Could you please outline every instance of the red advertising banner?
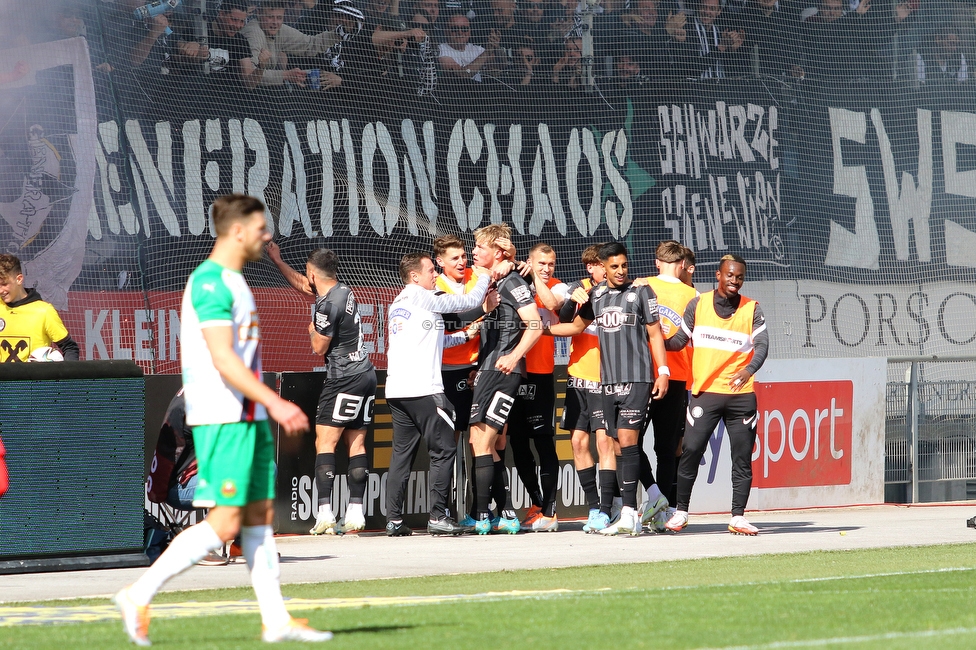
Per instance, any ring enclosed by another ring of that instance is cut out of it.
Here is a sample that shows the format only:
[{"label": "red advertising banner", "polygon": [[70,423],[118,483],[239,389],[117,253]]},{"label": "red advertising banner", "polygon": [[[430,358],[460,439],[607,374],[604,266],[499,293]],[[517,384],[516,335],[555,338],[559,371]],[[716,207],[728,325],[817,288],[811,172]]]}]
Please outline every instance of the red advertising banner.
[{"label": "red advertising banner", "polygon": [[[179,341],[181,292],[163,292],[69,292],[69,309],[61,314],[63,321],[81,349],[81,359],[132,359],[149,374],[180,373]],[[323,359],[313,354],[308,344],[307,328],[311,318],[312,300],[306,299],[290,289],[253,288],[261,321],[263,366],[265,371],[310,371],[323,366]],[[386,367],[385,344],[386,309],[398,292],[391,288],[354,288],[359,305],[362,331],[372,361],[380,370]]]},{"label": "red advertising banner", "polygon": [[755,383],[759,410],[759,419],[756,444],[753,453],[753,488],[779,488],[851,484],[852,459],[853,381],[834,381]]}]

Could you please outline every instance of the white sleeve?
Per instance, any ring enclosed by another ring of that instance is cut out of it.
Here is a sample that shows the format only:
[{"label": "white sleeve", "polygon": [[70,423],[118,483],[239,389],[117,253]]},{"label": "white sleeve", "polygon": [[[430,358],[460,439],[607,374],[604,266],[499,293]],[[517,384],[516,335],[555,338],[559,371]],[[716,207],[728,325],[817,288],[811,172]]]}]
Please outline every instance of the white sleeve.
[{"label": "white sleeve", "polygon": [[455,313],[467,311],[481,305],[487,293],[491,280],[490,275],[484,274],[479,276],[478,280],[470,293],[460,294],[436,293],[432,291],[427,291],[423,298],[418,298],[418,302],[424,308],[434,313]]}]

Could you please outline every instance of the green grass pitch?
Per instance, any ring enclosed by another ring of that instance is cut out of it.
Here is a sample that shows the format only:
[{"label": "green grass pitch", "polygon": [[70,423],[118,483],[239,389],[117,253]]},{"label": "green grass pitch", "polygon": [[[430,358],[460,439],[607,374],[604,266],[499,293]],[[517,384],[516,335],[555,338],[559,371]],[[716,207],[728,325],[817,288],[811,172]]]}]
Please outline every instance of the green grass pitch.
[{"label": "green grass pitch", "polygon": [[[308,599],[447,595],[513,591],[564,592],[427,603],[377,605],[292,611],[319,628],[336,632],[329,648],[647,648],[940,648],[976,648],[976,544],[793,554],[447,576],[424,578],[285,586],[285,596]],[[153,620],[149,633],[156,648],[259,648],[260,618],[255,614]],[[2,627],[4,606],[0,606],[0,648],[129,648],[118,620],[88,623]],[[155,603],[251,600],[254,595],[247,589],[161,594]],[[106,604],[102,601],[76,601],[56,605]]]}]

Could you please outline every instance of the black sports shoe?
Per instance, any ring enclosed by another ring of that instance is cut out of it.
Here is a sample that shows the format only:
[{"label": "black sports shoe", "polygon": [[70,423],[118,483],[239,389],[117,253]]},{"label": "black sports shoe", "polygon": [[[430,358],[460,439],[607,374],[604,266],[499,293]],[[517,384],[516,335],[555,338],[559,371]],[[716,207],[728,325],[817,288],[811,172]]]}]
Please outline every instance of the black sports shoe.
[{"label": "black sports shoe", "polygon": [[967,520],[967,527],[973,528],[976,529],[976,516],[973,517]]},{"label": "black sports shoe", "polygon": [[434,521],[428,521],[427,528],[427,532],[431,535],[461,535],[469,530],[465,527],[460,525],[452,518],[446,516]]},{"label": "black sports shoe", "polygon": [[401,521],[397,522],[389,521],[386,526],[386,535],[390,537],[407,536],[412,535],[412,530]]}]

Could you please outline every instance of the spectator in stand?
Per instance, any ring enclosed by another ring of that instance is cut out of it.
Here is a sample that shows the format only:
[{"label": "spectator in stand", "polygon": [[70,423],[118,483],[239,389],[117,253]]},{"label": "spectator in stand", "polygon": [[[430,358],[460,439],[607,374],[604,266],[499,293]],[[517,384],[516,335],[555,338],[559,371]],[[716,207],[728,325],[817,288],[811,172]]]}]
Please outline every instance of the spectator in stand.
[{"label": "spectator in stand", "polygon": [[439,65],[443,74],[458,80],[468,79],[478,83],[482,82],[481,70],[495,62],[499,41],[497,35],[489,36],[487,49],[470,42],[471,34],[471,23],[465,14],[457,13],[449,18],[447,24],[447,42],[440,45]]},{"label": "spectator in stand", "polygon": [[582,37],[572,37],[565,40],[562,56],[554,65],[552,69],[552,84],[561,85],[574,90],[581,85],[582,65]]},{"label": "spectator in stand", "polygon": [[[349,16],[349,20],[336,19],[333,29],[310,35],[284,24],[285,4],[280,0],[265,0],[258,9],[257,19],[248,23],[240,32],[247,40],[254,60],[261,61],[261,51],[270,53],[265,70],[259,82],[261,86],[280,86],[287,82],[302,87],[307,87],[310,70],[288,66],[289,56],[310,58],[324,53],[353,35],[357,30],[354,16]],[[320,88],[327,89],[338,87],[343,79],[333,72],[322,71],[319,78]],[[333,12],[340,8],[345,8],[340,2],[336,2]],[[345,28],[351,28],[352,33]]]},{"label": "spectator in stand", "polygon": [[[554,41],[550,39],[551,28],[549,22],[550,17],[547,13],[547,5],[545,0],[521,0],[516,17],[516,30],[523,43],[530,46],[533,54],[538,61],[533,72],[539,74],[542,68],[551,69],[556,60],[562,53],[562,37],[558,42],[558,47],[554,47]],[[515,66],[522,67],[520,55],[516,55]]]},{"label": "spectator in stand", "polygon": [[168,69],[170,58],[170,46],[168,37],[172,31],[170,24],[172,11],[156,15],[144,21],[134,18],[134,10],[146,4],[144,0],[119,0],[113,9],[104,10],[103,19],[103,35],[108,61],[114,70],[136,70],[155,76]]},{"label": "spectator in stand", "polygon": [[181,52],[196,58],[209,61],[210,80],[226,87],[238,86],[242,83],[246,88],[253,89],[260,83],[265,69],[271,64],[271,52],[263,48],[253,59],[250,46],[246,38],[240,33],[247,21],[247,6],[244,0],[222,0],[215,19],[208,26],[208,46],[195,41],[181,41],[179,45]]},{"label": "spectator in stand", "polygon": [[916,55],[916,72],[918,81],[925,83],[938,82],[964,82],[971,78],[968,69],[967,60],[964,53],[960,51],[960,37],[957,29],[951,25],[945,25],[933,31],[929,38],[927,46]]},{"label": "spectator in stand", "polygon": [[524,44],[520,32],[517,28],[517,9],[515,0],[490,0],[492,18],[490,22],[489,37],[494,36],[498,41],[500,50],[495,64],[502,70],[507,70],[513,67],[515,54],[519,47]]},{"label": "spectator in stand", "polygon": [[749,41],[757,47],[758,70],[742,69],[739,74],[757,73],[766,76],[802,78],[805,74],[799,63],[798,49],[796,45],[799,39],[799,16],[792,8],[789,0],[749,0],[738,17],[744,31],[748,35]]},{"label": "spectator in stand", "polygon": [[871,69],[871,61],[865,55],[865,44],[871,40],[871,27],[864,18],[871,7],[871,0],[861,0],[853,11],[845,14],[843,0],[821,0],[816,13],[804,22],[804,54],[802,66],[807,75],[819,79],[833,79],[865,76]]},{"label": "spectator in stand", "polygon": [[[636,8],[632,8],[621,15],[620,19],[622,32],[627,38],[637,63],[645,76],[652,78],[670,77],[675,73],[668,50],[669,34],[658,10],[659,0],[638,0]],[[684,30],[677,25],[687,19],[681,12],[668,15],[667,21],[673,25],[673,31]],[[684,41],[686,34],[680,41]]]},{"label": "spectator in stand", "polygon": [[[741,67],[741,60],[745,52],[746,33],[724,18],[720,0],[698,0],[696,15],[688,23],[679,26],[684,29],[686,37],[683,43],[676,36],[672,37],[671,48],[676,62],[689,77],[707,79],[716,79],[734,76]],[[675,32],[680,33],[676,24]]]},{"label": "spectator in stand", "polygon": [[368,9],[369,21],[372,31],[370,38],[375,54],[382,67],[381,75],[389,75],[390,68],[401,59],[410,45],[423,43],[427,38],[427,32],[418,26],[407,26],[401,19],[399,15],[399,0],[394,0],[392,4],[389,0],[372,0]]},{"label": "spectator in stand", "polygon": [[439,0],[420,0],[414,4],[414,22],[421,22],[416,16],[422,16],[422,20],[425,24],[424,29],[427,34],[431,37],[434,43],[439,44],[445,42],[446,38],[443,21],[440,18],[440,4]]}]

